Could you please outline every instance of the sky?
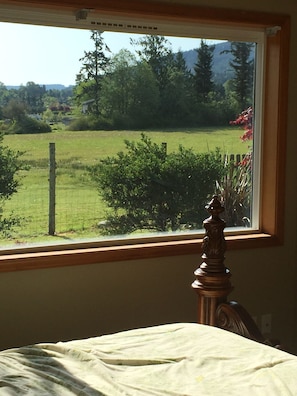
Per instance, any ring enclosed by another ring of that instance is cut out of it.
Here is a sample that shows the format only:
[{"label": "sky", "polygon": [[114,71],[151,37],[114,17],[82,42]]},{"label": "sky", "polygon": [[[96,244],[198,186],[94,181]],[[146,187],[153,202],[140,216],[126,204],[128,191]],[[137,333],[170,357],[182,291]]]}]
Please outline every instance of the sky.
[{"label": "sky", "polygon": [[[75,85],[75,78],[79,71],[82,64],[79,59],[84,56],[84,52],[93,49],[92,42],[89,30],[27,25],[8,23],[0,23],[0,52],[1,56],[0,69],[0,80],[5,86],[12,85],[14,86],[23,85],[30,81],[40,85],[47,84],[62,84],[66,86]],[[130,44],[130,38],[133,34],[123,33],[103,32],[104,41],[111,51],[111,55],[118,53],[121,48],[125,48],[133,51],[133,47]],[[174,52],[180,50],[184,51],[200,47],[200,39],[180,38],[168,37]]]}]

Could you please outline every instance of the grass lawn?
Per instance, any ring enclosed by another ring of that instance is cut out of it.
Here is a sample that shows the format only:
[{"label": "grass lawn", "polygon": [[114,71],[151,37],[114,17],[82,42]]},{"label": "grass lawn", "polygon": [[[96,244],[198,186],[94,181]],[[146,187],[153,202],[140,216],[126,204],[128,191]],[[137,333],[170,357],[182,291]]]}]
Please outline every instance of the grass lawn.
[{"label": "grass lawn", "polygon": [[[15,232],[11,240],[2,240],[1,245],[20,244],[44,241],[71,240],[94,237],[99,234],[96,224],[105,219],[105,208],[95,187],[91,182],[85,167],[95,163],[108,155],[113,156],[118,152],[125,150],[124,140],[139,140],[141,136],[141,131],[85,131],[81,132],[57,130],[51,133],[31,135],[5,135],[4,144],[12,149],[25,152],[23,158],[31,167],[29,171],[24,173],[22,186],[12,199],[5,204],[5,213],[13,212],[26,219],[21,228]],[[242,154],[248,151],[248,145],[240,140],[243,131],[230,126],[226,128],[205,128],[182,130],[152,131],[145,132],[153,141],[159,144],[166,142],[168,152],[176,151],[179,145],[192,149],[196,152],[206,152],[219,147],[222,153],[231,154]],[[55,143],[56,149],[56,237],[48,236],[49,187],[48,183],[49,173],[48,167],[49,161],[49,142]]]},{"label": "grass lawn", "polygon": [[[125,148],[124,139],[135,140],[140,139],[142,131],[85,131],[81,132],[61,131],[57,131],[52,133],[32,135],[7,135],[4,139],[4,143],[13,149],[17,150],[26,151],[24,158],[29,161],[42,160],[47,160],[48,156],[48,148],[49,142],[56,142],[56,147],[57,159],[60,161],[74,159],[88,165],[98,159],[108,155],[114,155]],[[143,132],[151,137],[154,142],[158,143],[167,142],[168,152],[176,150],[180,144],[188,148],[192,148],[197,152],[206,152],[220,146],[223,153],[245,153],[248,145],[241,142],[240,137],[242,134],[242,130],[231,127],[225,128],[204,128],[183,130],[157,131],[153,131]]]}]

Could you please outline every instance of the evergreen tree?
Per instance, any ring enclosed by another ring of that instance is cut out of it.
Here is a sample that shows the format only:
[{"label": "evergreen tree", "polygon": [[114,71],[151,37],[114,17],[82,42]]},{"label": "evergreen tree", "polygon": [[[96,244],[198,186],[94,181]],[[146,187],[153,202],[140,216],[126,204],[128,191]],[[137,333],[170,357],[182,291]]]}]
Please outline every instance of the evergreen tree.
[{"label": "evergreen tree", "polygon": [[162,107],[163,113],[162,113],[165,118],[166,125],[171,126],[181,126],[190,125],[192,121],[192,116],[195,112],[193,106],[195,101],[194,100],[192,79],[192,75],[186,64],[186,62],[182,52],[178,51],[175,55],[171,66],[168,70],[168,79],[167,84],[164,90]]},{"label": "evergreen tree", "polygon": [[233,57],[231,61],[230,60],[230,65],[234,71],[235,75],[233,81],[233,87],[238,105],[238,112],[240,112],[244,109],[248,107],[253,105],[253,84],[254,64],[254,60],[251,56],[251,52],[254,47],[254,43],[240,42],[232,42],[230,51]]},{"label": "evergreen tree", "polygon": [[190,76],[190,72],[186,64],[186,62],[182,51],[180,50],[179,49],[175,56],[174,63],[175,68],[186,76]]},{"label": "evergreen tree", "polygon": [[94,100],[93,112],[96,116],[100,116],[100,94],[103,78],[109,64],[109,58],[105,55],[104,51],[110,51],[106,45],[102,36],[102,32],[96,30],[92,30],[90,39],[94,42],[94,47],[93,51],[85,51],[83,56],[80,60],[83,64],[76,78],[76,96],[79,102],[85,100]]},{"label": "evergreen tree", "polygon": [[208,102],[208,94],[213,90],[214,84],[212,79],[213,75],[212,70],[213,56],[214,46],[207,45],[205,41],[201,40],[200,48],[196,49],[197,53],[197,62],[194,67],[194,81],[197,97],[199,101]]}]

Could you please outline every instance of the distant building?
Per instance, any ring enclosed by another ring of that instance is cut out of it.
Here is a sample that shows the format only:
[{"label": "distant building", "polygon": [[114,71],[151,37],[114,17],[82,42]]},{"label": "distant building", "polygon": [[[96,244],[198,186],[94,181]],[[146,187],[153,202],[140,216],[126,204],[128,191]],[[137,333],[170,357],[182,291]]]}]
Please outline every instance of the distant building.
[{"label": "distant building", "polygon": [[92,99],[88,100],[82,103],[82,113],[85,114],[89,113],[90,109],[94,103],[95,101],[95,99]]}]

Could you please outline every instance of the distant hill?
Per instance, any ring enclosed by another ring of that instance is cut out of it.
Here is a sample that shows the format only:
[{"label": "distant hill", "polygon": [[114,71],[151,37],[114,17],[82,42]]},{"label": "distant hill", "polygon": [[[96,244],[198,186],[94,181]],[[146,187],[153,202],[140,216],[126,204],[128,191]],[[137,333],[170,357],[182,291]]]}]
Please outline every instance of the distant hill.
[{"label": "distant hill", "polygon": [[62,90],[74,87],[72,86],[67,86],[60,84],[47,84],[46,86],[45,84],[46,90],[54,89],[57,90]]},{"label": "distant hill", "polygon": [[[72,86],[66,86],[62,84],[39,84],[37,85],[44,86],[45,86],[46,90],[52,90],[50,89],[57,90],[62,90],[72,88]],[[21,87],[19,86],[15,86],[9,85],[5,87],[8,89],[18,89]]]}]

